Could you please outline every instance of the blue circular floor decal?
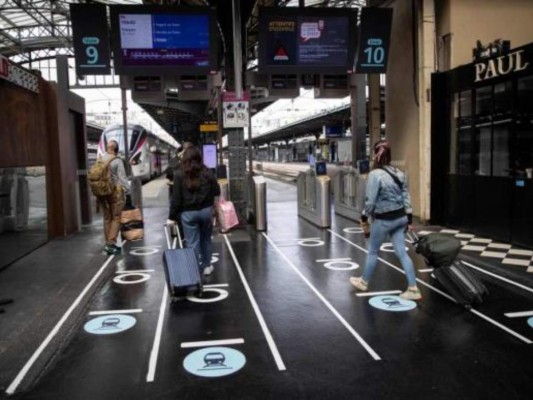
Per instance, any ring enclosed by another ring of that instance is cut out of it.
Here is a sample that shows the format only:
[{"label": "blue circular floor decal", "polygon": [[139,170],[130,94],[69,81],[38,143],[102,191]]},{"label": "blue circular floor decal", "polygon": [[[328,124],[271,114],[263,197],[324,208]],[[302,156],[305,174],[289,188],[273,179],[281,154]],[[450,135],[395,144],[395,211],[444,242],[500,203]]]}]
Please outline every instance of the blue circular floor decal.
[{"label": "blue circular floor decal", "polygon": [[116,314],[108,315],[95,318],[87,322],[84,326],[84,330],[89,333],[94,334],[103,335],[119,333],[129,329],[136,324],[136,319],[132,316]]},{"label": "blue circular floor decal", "polygon": [[241,369],[246,364],[246,358],[241,352],[231,348],[223,347],[209,347],[192,352],[186,357],[183,364],[184,368],[190,373],[198,376],[207,377],[219,377],[229,375],[234,373]]},{"label": "blue circular floor decal", "polygon": [[533,317],[532,317],[528,319],[528,322],[529,326],[533,328]]},{"label": "blue circular floor decal", "polygon": [[416,302],[409,300],[404,300],[398,296],[388,295],[378,296],[372,297],[369,301],[370,305],[381,310],[389,311],[394,312],[402,312],[411,310],[416,308]]}]

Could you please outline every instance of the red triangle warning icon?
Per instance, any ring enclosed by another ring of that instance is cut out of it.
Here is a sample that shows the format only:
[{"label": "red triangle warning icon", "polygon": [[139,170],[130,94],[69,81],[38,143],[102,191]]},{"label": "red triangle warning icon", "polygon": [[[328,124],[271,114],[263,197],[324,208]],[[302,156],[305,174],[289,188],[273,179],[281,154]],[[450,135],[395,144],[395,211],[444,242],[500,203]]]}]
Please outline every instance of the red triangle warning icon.
[{"label": "red triangle warning icon", "polygon": [[289,58],[287,52],[283,46],[279,46],[273,58],[275,62],[276,61],[289,61]]}]

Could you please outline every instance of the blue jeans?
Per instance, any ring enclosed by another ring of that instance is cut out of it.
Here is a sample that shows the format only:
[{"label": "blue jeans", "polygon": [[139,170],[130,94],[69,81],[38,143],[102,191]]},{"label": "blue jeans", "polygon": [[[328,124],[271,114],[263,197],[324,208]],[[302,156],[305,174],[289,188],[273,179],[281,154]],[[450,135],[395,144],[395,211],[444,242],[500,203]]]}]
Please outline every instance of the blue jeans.
[{"label": "blue jeans", "polygon": [[367,259],[363,274],[364,281],[369,282],[377,265],[378,253],[382,244],[386,239],[388,235],[390,235],[394,250],[401,263],[406,275],[409,286],[416,286],[416,277],[413,263],[406,251],[405,246],[405,228],[407,224],[407,217],[405,216],[394,220],[375,219],[372,224],[371,228],[370,241]]},{"label": "blue jeans", "polygon": [[212,242],[211,238],[212,232],[212,223],[213,213],[212,206],[210,206],[200,210],[188,211],[183,211],[181,214],[181,219],[183,226],[185,239],[187,240],[187,247],[190,247],[194,249],[199,259],[200,267],[200,272],[203,273],[204,268],[211,264],[211,260]]}]

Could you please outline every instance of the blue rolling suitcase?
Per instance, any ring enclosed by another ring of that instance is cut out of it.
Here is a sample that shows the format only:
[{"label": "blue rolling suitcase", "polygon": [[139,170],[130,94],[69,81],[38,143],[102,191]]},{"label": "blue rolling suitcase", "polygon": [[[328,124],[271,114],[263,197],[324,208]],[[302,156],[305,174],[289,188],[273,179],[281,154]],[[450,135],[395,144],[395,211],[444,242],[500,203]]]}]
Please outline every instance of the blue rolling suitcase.
[{"label": "blue rolling suitcase", "polygon": [[[190,292],[194,292],[201,294],[203,290],[202,282],[198,260],[196,254],[192,248],[183,248],[181,238],[177,228],[177,242],[179,242],[180,248],[175,248],[176,240],[171,244],[171,249],[164,251],[163,258],[163,262],[167,285],[170,294],[173,301],[185,296]],[[165,231],[167,238],[167,243],[170,243],[169,227],[165,225]]]}]

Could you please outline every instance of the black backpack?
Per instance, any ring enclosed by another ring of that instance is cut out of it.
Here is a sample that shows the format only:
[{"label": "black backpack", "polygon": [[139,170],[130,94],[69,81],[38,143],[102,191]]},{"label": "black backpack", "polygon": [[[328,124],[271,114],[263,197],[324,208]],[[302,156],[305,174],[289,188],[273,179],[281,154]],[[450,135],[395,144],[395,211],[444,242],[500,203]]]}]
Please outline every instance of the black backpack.
[{"label": "black backpack", "polygon": [[453,236],[437,233],[431,233],[419,239],[416,249],[416,252],[423,255],[426,259],[429,265],[435,268],[452,265],[458,255],[461,248],[461,242]]}]

